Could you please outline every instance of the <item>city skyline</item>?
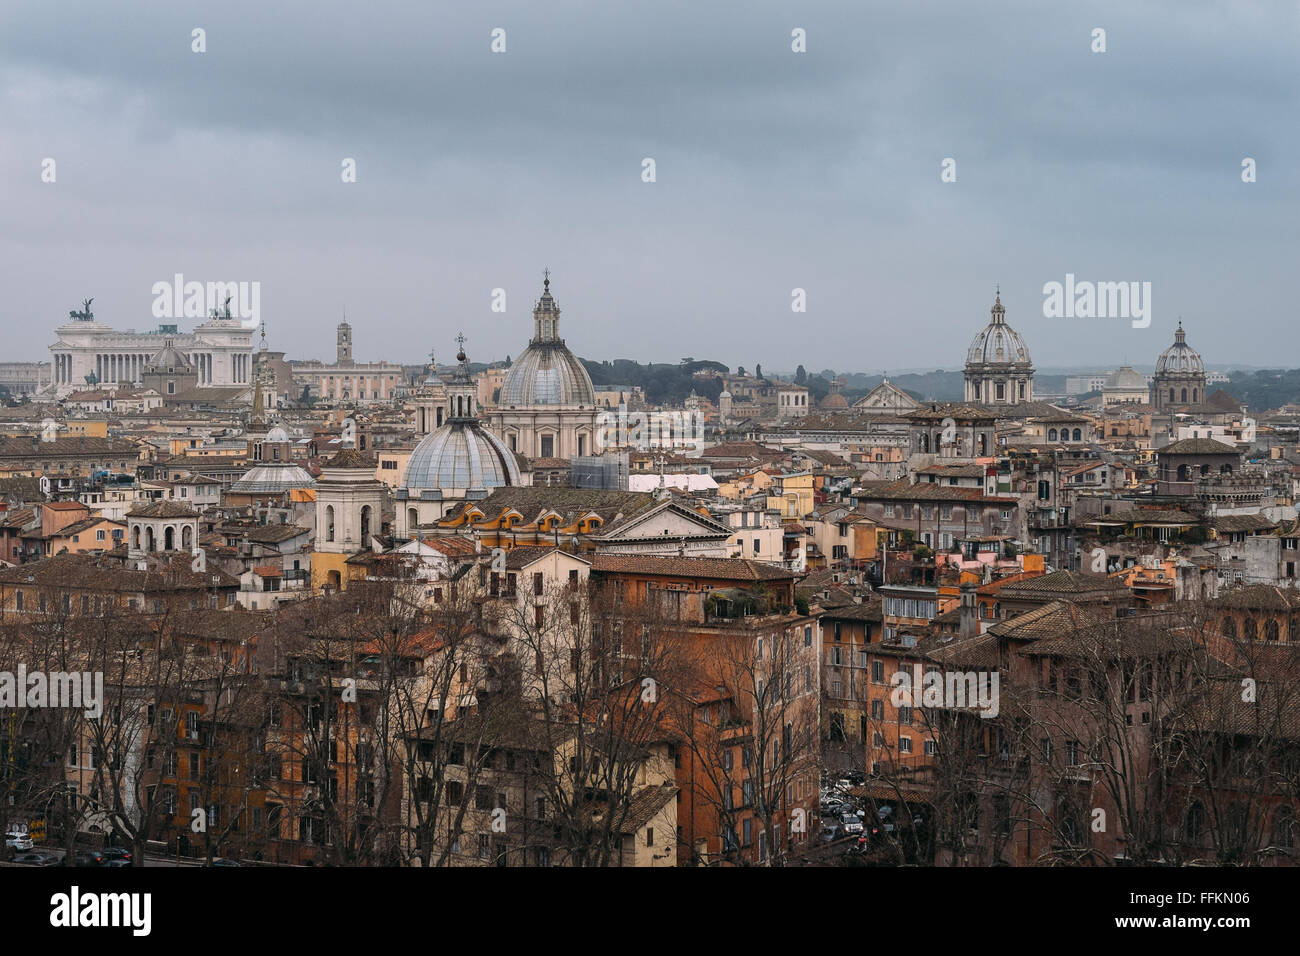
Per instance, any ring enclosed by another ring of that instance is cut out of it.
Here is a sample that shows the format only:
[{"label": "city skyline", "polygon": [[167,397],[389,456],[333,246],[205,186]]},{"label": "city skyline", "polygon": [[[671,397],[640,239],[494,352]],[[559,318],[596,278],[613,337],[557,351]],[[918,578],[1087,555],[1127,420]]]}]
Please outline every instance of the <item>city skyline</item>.
[{"label": "city skyline", "polygon": [[[805,339],[795,360],[809,368],[957,368],[952,349],[982,325],[995,286],[1041,367],[1150,362],[1169,339],[1179,318],[1214,365],[1268,366],[1259,343],[1288,330],[1289,264],[1286,248],[1297,192],[1284,157],[1295,154],[1295,129],[1271,120],[1279,100],[1295,94],[1285,30],[1256,8],[1186,11],[1171,25],[1166,9],[1105,5],[1044,20],[1031,3],[988,11],[860,10],[833,2],[797,12],[762,3],[742,17],[675,4],[583,17],[580,6],[542,13],[522,5],[359,18],[346,6],[315,5],[310,19],[240,5],[190,12],[160,6],[124,32],[93,4],[55,25],[30,4],[10,7],[0,35],[8,135],[0,170],[10,185],[4,254],[16,276],[0,309],[12,358],[45,359],[62,314],[90,294],[103,321],[116,327],[152,328],[152,286],[180,272],[203,281],[258,281],[272,348],[305,358],[327,356],[330,331],[344,312],[363,329],[362,358],[394,358],[418,340],[421,353],[465,328],[483,357],[515,354],[545,268],[551,268],[570,346],[585,358],[676,362],[682,355],[775,363],[794,329]],[[1043,286],[1070,275],[1100,282],[1151,282],[1152,324],[1134,329],[1126,319],[1045,319]],[[68,47],[93,47],[112,34],[95,58],[67,58]],[[806,290],[807,313],[791,312],[792,289]],[[1258,163],[1257,182],[1242,182],[1243,158]],[[357,182],[341,182],[340,165],[354,159]],[[506,290],[506,312],[491,312],[494,289]],[[191,51],[193,29],[205,29],[206,52]],[[806,31],[806,53],[791,49],[794,29]],[[56,181],[41,182],[44,160],[56,161]],[[491,52],[495,28],[505,29],[505,52]],[[1106,29],[1106,52],[1093,52],[1095,28]],[[642,182],[644,158],[655,159],[655,182]],[[955,182],[942,181],[944,160],[955,159]],[[846,333],[862,358],[844,361]]]}]

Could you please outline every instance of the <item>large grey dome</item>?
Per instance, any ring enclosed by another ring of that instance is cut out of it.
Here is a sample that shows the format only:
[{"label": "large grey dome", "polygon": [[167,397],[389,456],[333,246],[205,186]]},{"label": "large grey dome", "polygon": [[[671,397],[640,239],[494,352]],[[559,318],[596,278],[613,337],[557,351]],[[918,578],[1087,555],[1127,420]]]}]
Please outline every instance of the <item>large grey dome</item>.
[{"label": "large grey dome", "polygon": [[991,311],[991,320],[974,338],[968,351],[967,365],[1029,365],[1031,361],[1028,349],[1020,335],[1005,322],[1005,311],[998,296]]},{"label": "large grey dome", "polygon": [[277,494],[294,489],[315,487],[316,482],[310,473],[297,464],[290,462],[265,462],[252,468],[231,485],[230,491],[234,493]]},{"label": "large grey dome", "polygon": [[1185,335],[1180,322],[1175,334],[1175,342],[1161,354],[1156,364],[1155,372],[1156,376],[1165,375],[1203,375],[1205,370],[1200,354],[1186,343]]},{"label": "large grey dome", "polygon": [[501,389],[497,404],[501,406],[542,405],[593,405],[595,401],[593,384],[584,366],[562,343],[530,344],[511,366]]},{"label": "large grey dome", "polygon": [[1110,373],[1107,378],[1105,387],[1110,389],[1133,390],[1145,390],[1148,386],[1147,377],[1128,366],[1122,366],[1121,368]]},{"label": "large grey dome", "polygon": [[542,405],[595,405],[594,386],[586,369],[558,335],[559,308],[549,290],[549,275],[545,281],[543,294],[534,308],[535,334],[529,345],[510,367],[499,394],[497,405],[502,407]]},{"label": "large grey dome", "polygon": [[402,487],[415,490],[454,489],[486,489],[519,485],[521,480],[517,462],[513,454],[500,439],[473,420],[455,419],[444,424],[423,438],[412,452],[403,475]]}]

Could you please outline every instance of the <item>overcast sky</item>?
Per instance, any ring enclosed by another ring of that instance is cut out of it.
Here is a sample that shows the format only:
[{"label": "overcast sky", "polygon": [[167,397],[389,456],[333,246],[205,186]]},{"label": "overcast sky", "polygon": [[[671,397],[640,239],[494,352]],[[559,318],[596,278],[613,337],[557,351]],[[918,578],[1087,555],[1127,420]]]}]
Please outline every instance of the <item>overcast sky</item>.
[{"label": "overcast sky", "polygon": [[[716,0],[464,2],[12,2],[0,2],[0,359],[47,358],[55,327],[89,295],[98,320],[122,328],[151,329],[152,284],[173,278],[259,281],[270,346],[294,357],[333,357],[334,327],[346,306],[358,358],[415,362],[433,346],[449,362],[460,329],[476,362],[519,354],[532,332],[531,308],[549,266],[567,343],[587,359],[711,357],[733,366],[854,370],[959,367],[1000,283],[1008,321],[1026,337],[1036,366],[1150,364],[1170,340],[1178,315],[1207,362],[1297,366],[1297,199],[1300,195],[1300,7],[1280,2],[1019,3]],[[1152,282],[1152,321],[1044,318],[1042,285],[1070,273],[1082,280]],[[791,313],[791,289],[806,289],[807,313]],[[356,158],[357,183],[340,182],[343,158]],[[1256,160],[1258,182],[1242,183],[1242,158]],[[793,28],[806,30],[807,53],[791,52]],[[491,312],[492,289],[506,289],[506,313]],[[205,29],[207,53],[191,52],[193,28]],[[940,182],[941,162],[955,159],[957,182]],[[43,159],[56,160],[56,183],[41,182]],[[642,182],[643,158],[655,159],[657,182]],[[1105,28],[1106,53],[1091,52],[1095,27]],[[506,53],[490,51],[496,27],[505,29]]]}]

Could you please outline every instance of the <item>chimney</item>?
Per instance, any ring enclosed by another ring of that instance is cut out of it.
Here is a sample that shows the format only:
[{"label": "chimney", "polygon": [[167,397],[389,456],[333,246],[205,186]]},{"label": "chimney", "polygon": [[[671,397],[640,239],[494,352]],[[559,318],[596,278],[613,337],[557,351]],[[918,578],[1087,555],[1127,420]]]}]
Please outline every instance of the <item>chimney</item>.
[{"label": "chimney", "polygon": [[979,632],[978,611],[976,599],[976,585],[972,582],[965,582],[960,585],[959,634],[963,640],[977,636]]}]

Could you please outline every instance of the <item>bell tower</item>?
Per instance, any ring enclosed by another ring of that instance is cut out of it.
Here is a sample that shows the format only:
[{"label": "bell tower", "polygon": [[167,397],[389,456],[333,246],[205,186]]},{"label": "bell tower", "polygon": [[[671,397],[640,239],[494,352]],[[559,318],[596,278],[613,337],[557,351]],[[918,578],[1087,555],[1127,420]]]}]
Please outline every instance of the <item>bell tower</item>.
[{"label": "bell tower", "polygon": [[341,366],[351,365],[353,361],[352,340],[352,328],[345,318],[337,327],[337,364]]},{"label": "bell tower", "polygon": [[466,354],[463,348],[465,337],[461,332],[456,338],[459,348],[457,356],[458,366],[447,389],[448,420],[477,420],[477,387],[472,379]]}]

